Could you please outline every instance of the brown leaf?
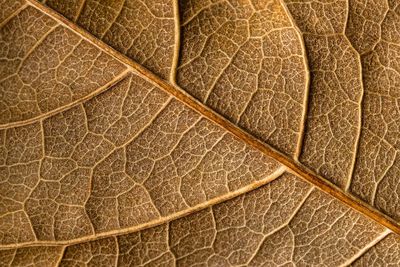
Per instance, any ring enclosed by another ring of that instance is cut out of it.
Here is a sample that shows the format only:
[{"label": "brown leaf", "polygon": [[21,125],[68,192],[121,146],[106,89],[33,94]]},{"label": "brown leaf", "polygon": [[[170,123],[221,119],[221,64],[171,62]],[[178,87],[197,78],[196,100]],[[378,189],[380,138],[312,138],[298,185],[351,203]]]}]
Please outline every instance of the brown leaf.
[{"label": "brown leaf", "polygon": [[400,13],[396,1],[296,1],[292,0],[230,1],[141,1],[47,0],[46,4],[13,0],[0,3],[0,108],[0,261],[12,266],[96,265],[101,266],[204,266],[349,265],[396,264],[398,259],[389,255],[400,253],[398,243],[400,208],[396,179],[400,168],[397,157],[400,110],[397,76],[400,36],[397,30]]}]

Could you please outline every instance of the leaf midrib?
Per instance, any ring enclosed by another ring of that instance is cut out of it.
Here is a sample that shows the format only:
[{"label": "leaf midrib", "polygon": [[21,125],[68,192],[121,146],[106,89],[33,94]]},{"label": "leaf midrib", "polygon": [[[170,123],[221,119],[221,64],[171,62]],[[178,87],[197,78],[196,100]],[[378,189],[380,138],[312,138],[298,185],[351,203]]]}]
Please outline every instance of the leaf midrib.
[{"label": "leaf midrib", "polygon": [[[400,224],[374,207],[343,190],[298,161],[290,157],[279,151],[250,134],[199,101],[179,87],[161,78],[143,66],[117,51],[82,28],[50,8],[33,0],[26,0],[33,6],[56,20],[61,24],[66,26],[80,36],[128,67],[129,70],[140,74],[148,80],[162,89],[190,108],[221,127],[238,138],[245,143],[256,149],[265,155],[274,159],[286,167],[288,172],[295,174],[304,180],[312,184],[324,192],[339,200],[343,203],[383,226],[400,235]],[[153,226],[154,222],[150,225],[143,225],[128,229],[130,233],[141,230]],[[208,207],[212,203],[206,202],[203,206],[189,211],[192,212]],[[164,223],[169,221],[169,216],[162,221]],[[97,238],[101,236],[96,234],[95,237],[90,237],[90,239]],[[41,244],[47,242],[35,242],[35,244]],[[251,188],[256,189],[255,185],[251,184]],[[189,214],[186,211],[182,216]],[[118,230],[118,235],[122,230]],[[61,241],[56,244],[61,245]],[[67,107],[72,107],[72,104]],[[113,232],[108,234],[115,234]]]}]

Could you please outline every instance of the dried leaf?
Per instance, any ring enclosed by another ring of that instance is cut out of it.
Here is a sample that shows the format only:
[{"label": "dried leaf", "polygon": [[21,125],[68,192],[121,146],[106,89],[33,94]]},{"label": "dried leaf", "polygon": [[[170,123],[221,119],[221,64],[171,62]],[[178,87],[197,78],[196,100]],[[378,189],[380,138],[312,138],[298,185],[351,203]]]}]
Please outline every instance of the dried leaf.
[{"label": "dried leaf", "polygon": [[400,4],[395,1],[312,1],[282,0],[238,1],[92,0],[48,0],[44,3],[14,0],[1,2],[0,25],[0,262],[12,266],[96,265],[101,266],[257,266],[298,265],[302,266],[381,265],[398,263],[400,225],[400,203],[397,178],[400,168],[398,158],[400,114],[398,72]]}]

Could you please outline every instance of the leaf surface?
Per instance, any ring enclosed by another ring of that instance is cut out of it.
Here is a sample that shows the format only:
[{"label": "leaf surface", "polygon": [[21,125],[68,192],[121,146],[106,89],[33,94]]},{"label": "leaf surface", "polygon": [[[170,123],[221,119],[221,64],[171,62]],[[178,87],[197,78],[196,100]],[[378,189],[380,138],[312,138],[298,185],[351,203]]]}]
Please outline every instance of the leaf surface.
[{"label": "leaf surface", "polygon": [[14,254],[13,262],[24,261],[28,263],[37,249],[42,250],[43,257],[48,257],[49,262],[60,260],[60,266],[67,266],[84,262],[97,265],[112,266],[116,264],[123,266],[171,266],[175,262],[177,266],[209,265],[214,266],[235,266],[248,265],[252,266],[289,264],[298,265],[340,265],[350,260],[368,245],[387,236],[388,231],[322,192],[291,174],[284,174],[276,180],[249,193],[224,202],[177,220],[134,233],[110,237],[64,247],[31,247],[2,251],[3,258],[9,258]]},{"label": "leaf surface", "polygon": [[244,1],[140,1],[48,0],[45,5],[31,1],[14,1],[1,3],[0,24],[0,93],[0,236],[2,261],[11,266],[95,264],[102,266],[214,265],[219,266],[306,265],[393,264],[397,259],[386,255],[398,252],[398,237],[389,230],[400,234],[397,184],[398,164],[397,155],[399,106],[397,77],[398,23],[399,9],[396,1],[307,1],[286,0]]}]

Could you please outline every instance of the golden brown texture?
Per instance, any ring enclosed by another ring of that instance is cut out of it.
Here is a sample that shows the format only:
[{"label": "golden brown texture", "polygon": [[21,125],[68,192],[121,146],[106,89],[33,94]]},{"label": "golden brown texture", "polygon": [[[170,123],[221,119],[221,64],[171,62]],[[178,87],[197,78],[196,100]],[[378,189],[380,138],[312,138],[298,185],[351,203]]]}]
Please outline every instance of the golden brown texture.
[{"label": "golden brown texture", "polygon": [[399,246],[400,242],[399,237],[393,234],[390,234],[381,241],[353,263],[352,266],[364,266],[368,265],[379,266],[394,266],[398,265],[400,261]]},{"label": "golden brown texture", "polygon": [[[3,245],[38,240],[70,240],[113,230],[126,228],[161,219],[224,195],[232,193],[255,182],[266,181],[280,171],[278,163],[246,145],[222,129],[169,96],[164,92],[135,74],[130,74],[107,91],[83,103],[38,122],[23,126],[0,130],[4,146],[4,163],[1,172],[4,178],[1,184],[2,197],[5,205],[3,211],[5,216],[1,220],[5,223],[11,220],[11,216],[21,216],[21,224],[15,224],[11,229],[3,227]],[[32,228],[24,229],[29,220]],[[30,232],[21,236],[22,231]]]},{"label": "golden brown texture", "polygon": [[22,260],[30,259],[34,249],[46,250],[40,253],[47,255],[49,262],[61,257],[60,266],[69,266],[82,263],[101,266],[180,266],[251,266],[292,264],[293,265],[339,265],[347,262],[372,243],[377,242],[388,234],[383,228],[310,185],[290,174],[284,174],[273,182],[249,193],[182,218],[148,229],[134,233],[105,238],[73,245],[50,247],[45,246],[5,250],[0,253],[2,257],[15,264]]},{"label": "golden brown texture", "polygon": [[0,105],[0,125],[3,126],[31,120],[65,108],[71,104],[85,98],[89,95],[102,90],[103,87],[117,79],[125,69],[123,65],[54,20],[32,7],[26,7],[4,24],[1,29],[1,47],[0,58],[1,63],[0,86],[2,94]]},{"label": "golden brown texture", "polygon": [[142,64],[162,77],[167,79],[170,75],[174,54],[174,36],[175,34],[173,1],[154,0],[156,1],[136,0],[98,1],[96,0],[78,0],[68,1],[50,0],[45,3],[58,11],[119,51],[136,61]]},{"label": "golden brown texture", "polygon": [[[71,23],[37,2],[5,2],[0,24],[2,50],[1,80],[0,181],[0,223],[1,257],[7,265],[66,265],[82,263],[104,266],[121,265],[274,265],[309,265],[388,264],[397,260],[388,256],[378,263],[375,256],[398,252],[397,238],[380,224],[400,233],[398,222],[397,159],[399,106],[397,93],[398,4],[394,1],[209,1],[49,1],[45,3],[64,15]],[[308,185],[284,171],[289,171],[314,184]],[[333,196],[364,214],[359,214],[331,196]]]}]

